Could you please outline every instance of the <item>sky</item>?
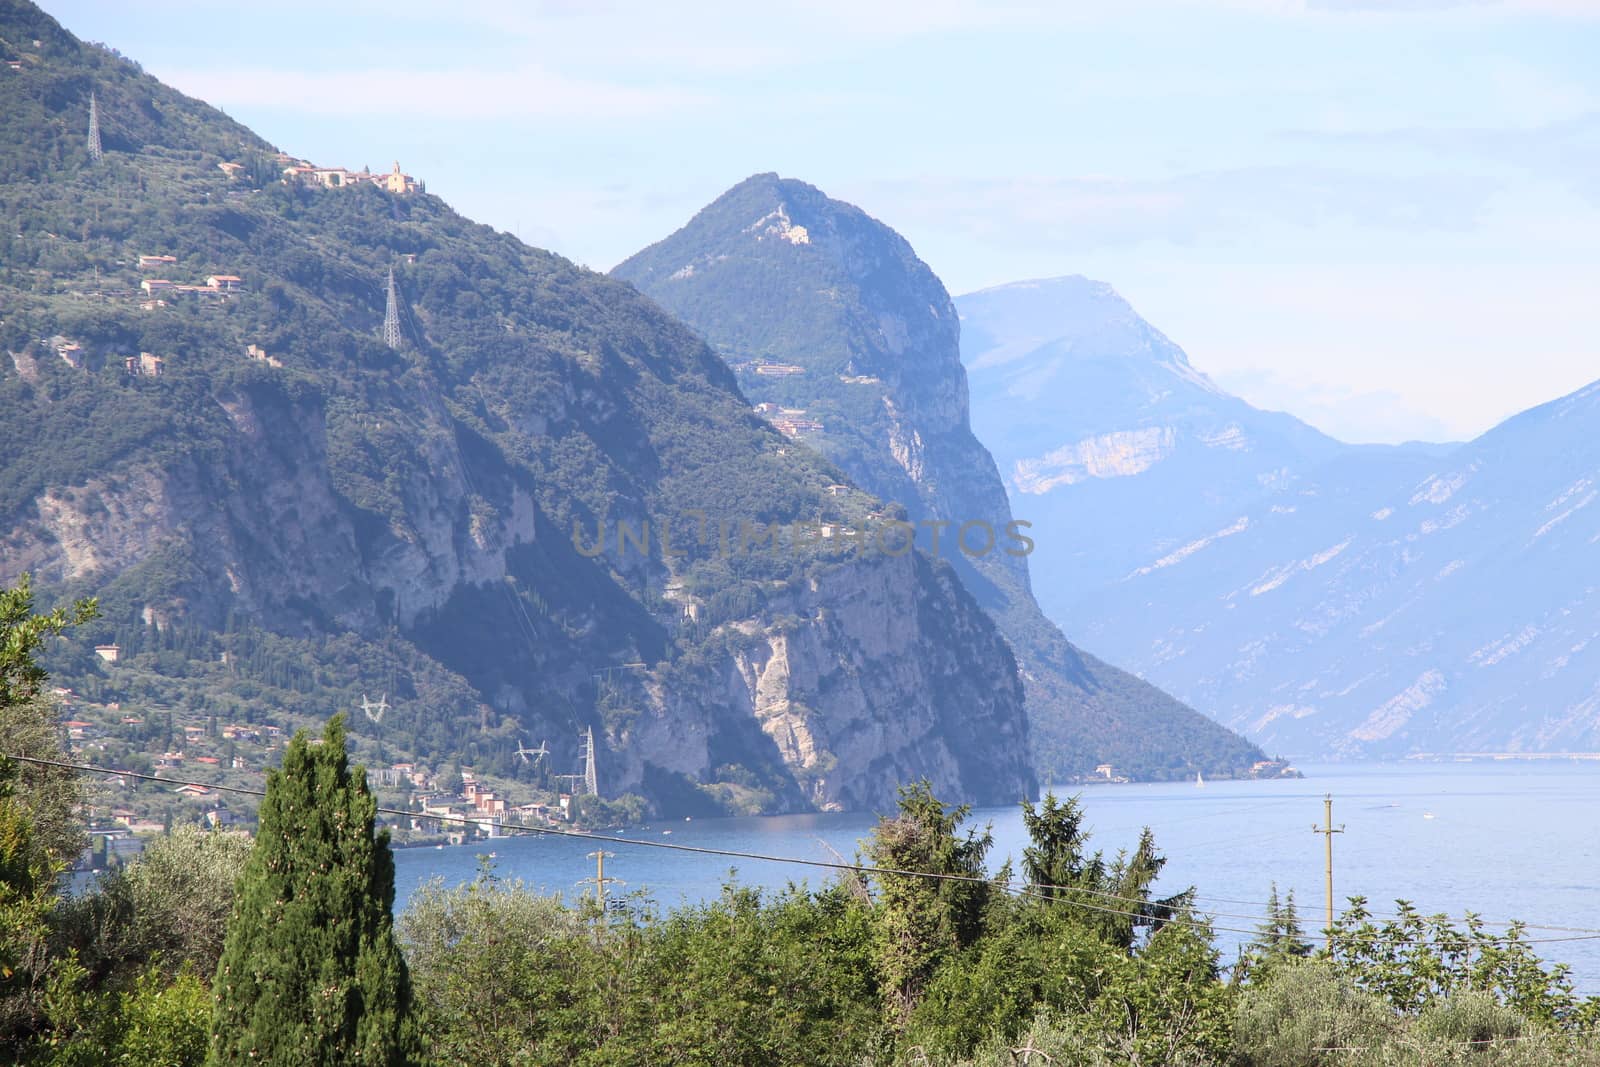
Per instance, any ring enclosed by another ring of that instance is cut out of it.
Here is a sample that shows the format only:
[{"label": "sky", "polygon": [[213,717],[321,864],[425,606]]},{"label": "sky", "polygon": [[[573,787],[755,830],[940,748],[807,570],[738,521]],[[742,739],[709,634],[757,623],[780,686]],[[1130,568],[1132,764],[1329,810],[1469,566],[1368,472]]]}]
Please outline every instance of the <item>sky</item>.
[{"label": "sky", "polygon": [[1600,0],[884,0],[419,2],[415,0],[288,0],[222,7],[196,0],[46,0],[45,7],[79,37],[109,44],[173,86],[215,104],[285,150],[325,165],[404,167],[467,215],[602,270],[673,231],[723,190],[755,172],[777,171],[856,204],[903,233],[954,294],[1027,278],[1081,273],[1110,283],[1220,384],[1260,406],[1289,411],[1348,441],[1461,440],[1600,375]]}]

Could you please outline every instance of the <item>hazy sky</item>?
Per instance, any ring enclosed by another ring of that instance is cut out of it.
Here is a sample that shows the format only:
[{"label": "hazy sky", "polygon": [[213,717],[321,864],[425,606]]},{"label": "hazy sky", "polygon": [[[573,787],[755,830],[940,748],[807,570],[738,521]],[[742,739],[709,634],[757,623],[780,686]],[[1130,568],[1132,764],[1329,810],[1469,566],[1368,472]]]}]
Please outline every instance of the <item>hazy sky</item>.
[{"label": "hazy sky", "polygon": [[1115,0],[1037,4],[939,0],[810,0],[766,3],[575,0],[535,3],[287,0],[224,6],[192,0],[47,0],[46,7],[80,37],[109,43],[176,87],[216,104],[286,150],[331,165],[387,167],[395,158],[465,213],[601,269],[669,233],[723,189],[754,172],[774,170],[856,203],[902,232],[955,293],[1025,278],[1080,273],[1107,280],[1224,386],[1352,440],[1465,437],[1600,375],[1600,0]]}]

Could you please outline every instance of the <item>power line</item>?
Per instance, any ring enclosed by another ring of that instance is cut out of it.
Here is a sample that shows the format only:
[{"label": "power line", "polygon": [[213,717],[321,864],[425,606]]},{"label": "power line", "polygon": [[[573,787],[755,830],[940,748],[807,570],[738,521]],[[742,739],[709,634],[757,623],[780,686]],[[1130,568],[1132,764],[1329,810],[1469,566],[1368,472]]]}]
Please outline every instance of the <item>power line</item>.
[{"label": "power line", "polygon": [[[503,831],[668,850],[682,853],[795,865],[863,875],[915,877],[923,879],[990,885],[1015,894],[1032,895],[1104,913],[1239,934],[1255,935],[1259,930],[1215,925],[1177,917],[1159,920],[1147,910],[1135,911],[1106,907],[1075,898],[1042,897],[1047,892],[1080,894],[1148,909],[1151,901],[1080,887],[1045,884],[1002,885],[985,876],[931,872],[783,856],[728,849],[605,835],[585,831],[496,823]],[[264,798],[266,790],[170,778],[127,770],[25,756],[8,757],[23,762],[83,772],[118,775],[165,784],[187,785]],[[481,824],[466,816],[426,815],[420,812],[377,806],[376,812],[408,818],[425,818],[466,827]],[[1514,940],[1524,945],[1600,940],[1600,930],[1587,930],[1584,935]],[[1480,941],[1423,939],[1392,939],[1391,944],[1425,944],[1440,947],[1470,947]],[[1208,912],[1222,917],[1261,921],[1265,916]],[[1511,942],[1511,937],[1490,937],[1479,940]]]}]

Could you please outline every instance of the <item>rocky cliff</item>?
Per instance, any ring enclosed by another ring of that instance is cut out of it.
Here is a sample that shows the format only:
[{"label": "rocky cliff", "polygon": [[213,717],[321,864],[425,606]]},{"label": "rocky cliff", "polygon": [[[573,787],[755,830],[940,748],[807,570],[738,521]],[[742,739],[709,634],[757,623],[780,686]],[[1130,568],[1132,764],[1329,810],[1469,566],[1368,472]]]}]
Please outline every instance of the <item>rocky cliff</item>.
[{"label": "rocky cliff", "polygon": [[900,235],[854,206],[831,199],[810,185],[767,174],[754,176],[725,193],[681,230],[614,269],[703,333],[736,374],[743,391],[774,426],[838,464],[862,488],[903,508],[903,521],[917,528],[920,551],[948,560],[1008,639],[1020,663],[1043,773],[1062,780],[1108,761],[1142,776],[1242,772],[1262,755],[1162,693],[1076,650],[1040,611],[1030,591],[1028,541],[1073,534],[1016,524],[1006,493],[993,459],[969,426],[967,377],[960,362],[960,322],[945,287]]},{"label": "rocky cliff", "polygon": [[[891,805],[897,784],[925,775],[945,799],[1005,804],[1033,792],[1022,697],[1007,646],[961,586],[936,565],[810,536],[775,545],[773,526],[862,523],[880,505],[863,492],[836,493],[845,476],[750,414],[729,371],[694,335],[632,289],[462,219],[438,198],[365,184],[316,189],[280,177],[297,162],[204,105],[174,93],[107,51],[80,43],[31,5],[4,6],[0,38],[31,41],[24,70],[0,82],[0,142],[12,147],[0,171],[0,434],[8,444],[0,474],[0,582],[31,570],[57,594],[98,594],[106,617],[56,654],[58,678],[132,710],[158,706],[293,725],[350,705],[361,692],[389,692],[393,711],[352,723],[363,753],[527,775],[515,746],[548,739],[555,768],[573,765],[578,731],[596,729],[605,794],[642,791],[664,810],[792,810]],[[164,278],[196,283],[182,294],[141,292],[140,256],[158,254]],[[389,270],[400,292],[401,344],[381,341]],[[90,159],[82,135],[91,90],[97,98],[106,156]],[[111,670],[89,648],[114,639],[124,654]],[[205,291],[208,275],[241,277],[238,291]]]}]

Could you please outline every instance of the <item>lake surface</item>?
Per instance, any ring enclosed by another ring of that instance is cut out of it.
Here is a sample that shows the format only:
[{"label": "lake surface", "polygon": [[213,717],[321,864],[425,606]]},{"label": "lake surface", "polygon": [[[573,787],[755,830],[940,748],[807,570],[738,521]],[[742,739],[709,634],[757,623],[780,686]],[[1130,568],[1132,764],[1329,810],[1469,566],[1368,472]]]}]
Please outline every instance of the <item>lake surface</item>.
[{"label": "lake surface", "polygon": [[[1141,827],[1150,826],[1169,861],[1158,888],[1167,892],[1197,886],[1200,907],[1214,916],[1225,963],[1232,960],[1274,882],[1282,893],[1293,888],[1307,933],[1321,929],[1324,904],[1322,837],[1311,830],[1322,822],[1324,793],[1334,795],[1334,823],[1346,831],[1334,837],[1335,896],[1340,909],[1349,895],[1365,895],[1370,910],[1387,915],[1396,899],[1408,899],[1427,913],[1476,911],[1487,919],[1600,929],[1600,762],[1489,762],[1305,766],[1305,780],[1089,786],[1080,790],[1094,847],[1110,853],[1135,844]],[[824,870],[777,863],[709,857],[641,846],[639,841],[658,841],[825,861],[852,857],[875,821],[871,815],[845,814],[657,822],[611,836],[606,873],[627,881],[612,894],[642,890],[663,907],[717,896],[733,867],[741,884],[776,888],[792,880],[818,885],[831,876]],[[594,875],[593,842],[538,836],[517,836],[444,849],[406,849],[397,851],[397,910],[421,883],[436,876],[451,884],[472,880],[482,854],[493,850],[496,874],[567,896],[581,891],[578,881]],[[1600,995],[1600,938],[1541,944],[1542,957],[1571,964],[1579,989]],[[1020,854],[1027,841],[1017,808],[975,810],[974,821],[993,823],[992,867]],[[1576,937],[1568,931],[1531,930],[1529,939]]]}]

